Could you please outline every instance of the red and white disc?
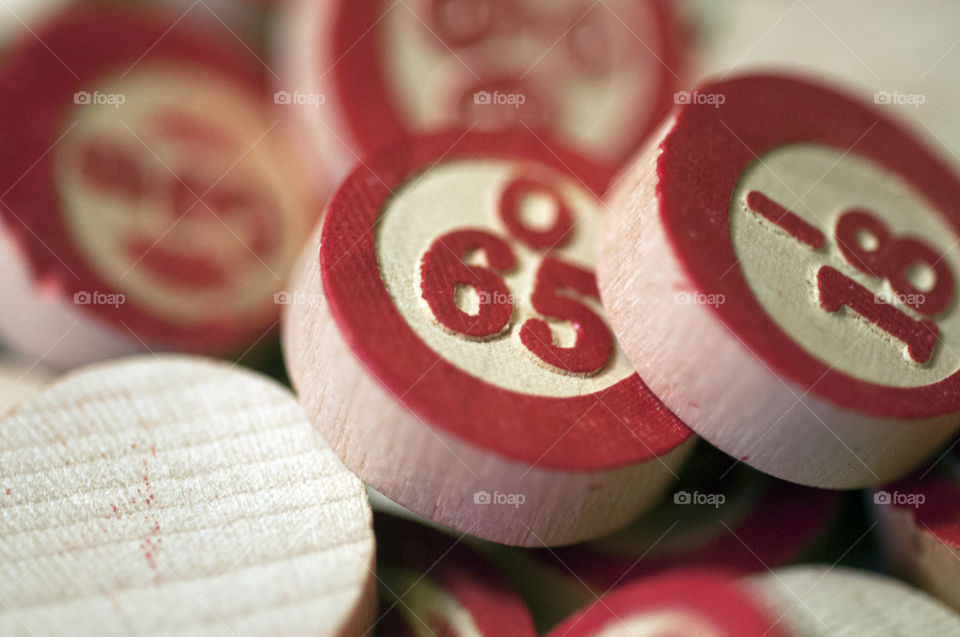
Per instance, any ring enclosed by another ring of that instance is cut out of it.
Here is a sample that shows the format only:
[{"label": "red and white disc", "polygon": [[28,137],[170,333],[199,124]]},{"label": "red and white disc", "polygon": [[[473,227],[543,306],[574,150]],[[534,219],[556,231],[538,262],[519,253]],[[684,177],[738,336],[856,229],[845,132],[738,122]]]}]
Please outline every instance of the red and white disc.
[{"label": "red and white disc", "polygon": [[960,612],[960,476],[955,455],[951,455],[943,465],[924,477],[908,479],[873,491],[871,497],[874,512],[879,524],[884,551],[892,567],[900,574]]},{"label": "red and white disc", "polygon": [[343,175],[356,161],[386,144],[402,139],[457,128],[489,132],[512,126],[549,132],[549,136],[594,158],[618,163],[627,157],[670,109],[681,72],[678,30],[669,4],[653,0],[610,0],[599,4],[584,0],[566,0],[545,4],[528,0],[419,0],[398,4],[383,0],[364,2],[295,0],[275,38],[282,69],[279,87],[288,103],[298,105],[298,115],[322,156],[337,163],[337,175]]},{"label": "red and white disc", "polygon": [[612,325],[630,359],[657,395],[698,433],[729,454],[778,477],[815,486],[853,487],[890,481],[906,472],[958,428],[960,404],[960,317],[955,299],[960,272],[960,180],[913,136],[872,109],[829,88],[786,76],[746,76],[699,88],[624,177],[612,204],[614,211],[604,237],[598,277]]},{"label": "red and white disc", "polygon": [[240,354],[269,331],[280,313],[275,298],[316,215],[312,189],[299,173],[294,157],[270,110],[256,61],[165,17],[146,18],[118,9],[92,9],[65,14],[13,50],[0,66],[0,193],[0,265],[0,292],[18,301],[0,312],[0,330],[13,348],[63,366],[149,348]]},{"label": "red and white disc", "polygon": [[294,395],[270,379],[222,363],[186,356],[149,356],[89,367],[70,374],[13,410],[0,421],[0,597],[0,634],[128,635],[133,634],[314,635],[354,636],[370,628],[375,604],[374,539],[370,509],[362,483],[343,466],[310,425]]},{"label": "red and white disc", "polygon": [[374,527],[377,538],[377,575],[380,587],[381,613],[375,624],[380,634],[412,637],[427,634],[455,637],[498,637],[506,633],[518,637],[534,637],[536,633],[530,614],[523,602],[502,578],[479,556],[462,543],[462,539],[450,536],[414,523],[378,513],[375,517]]},{"label": "red and white disc", "polygon": [[549,637],[663,637],[787,637],[788,633],[777,626],[776,616],[771,615],[734,580],[725,575],[703,571],[677,571],[635,582],[615,589],[584,610],[576,614],[549,633]]},{"label": "red and white disc", "polygon": [[332,201],[319,235],[304,253],[283,322],[284,347],[291,376],[315,424],[348,465],[379,492],[419,514],[453,528],[505,543],[531,545],[569,543],[611,532],[654,503],[694,441],[688,429],[667,410],[634,373],[606,326],[594,279],[595,227],[603,208],[600,201],[609,173],[569,152],[547,147],[534,135],[451,134],[425,138],[383,154],[348,177]]}]

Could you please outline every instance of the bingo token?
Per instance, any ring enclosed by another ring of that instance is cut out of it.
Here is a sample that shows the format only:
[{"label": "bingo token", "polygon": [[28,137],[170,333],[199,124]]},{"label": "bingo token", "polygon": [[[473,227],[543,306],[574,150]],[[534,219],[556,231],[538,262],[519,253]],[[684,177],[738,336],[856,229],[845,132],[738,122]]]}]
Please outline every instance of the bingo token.
[{"label": "bingo token", "polygon": [[293,105],[304,129],[309,131],[319,153],[337,163],[341,175],[358,159],[388,143],[415,136],[458,128],[489,132],[512,127],[549,131],[551,137],[590,156],[610,162],[623,161],[671,108],[681,69],[677,29],[669,5],[658,0],[566,0],[546,4],[529,0],[417,0],[400,4],[384,0],[358,2],[354,0],[292,1],[277,37],[282,77],[277,94],[282,103]]},{"label": "bingo token", "polygon": [[724,575],[709,572],[679,571],[637,581],[616,589],[550,632],[548,637],[715,637],[786,637],[786,633],[777,626],[776,617],[767,614],[760,604],[743,591],[737,582]]},{"label": "bingo token", "polygon": [[742,581],[743,587],[761,601],[771,615],[777,618],[783,632],[793,637],[817,637],[891,635],[935,635],[939,637],[960,637],[960,617],[937,600],[897,580],[881,575],[844,568],[821,566],[798,566],[749,577]]},{"label": "bingo token", "polygon": [[726,453],[775,476],[813,486],[851,487],[885,482],[905,473],[957,429],[960,402],[960,318],[955,298],[960,258],[960,180],[906,131],[871,109],[831,89],[793,78],[757,75],[708,85],[665,126],[655,146],[641,156],[620,183],[601,251],[599,281],[612,325],[632,363],[657,395],[692,428]]},{"label": "bingo token", "polygon": [[952,473],[942,469],[922,479],[909,479],[874,491],[872,495],[873,508],[880,526],[883,547],[890,563],[898,572],[924,590],[960,611],[960,478],[954,465]]},{"label": "bingo token", "polygon": [[374,541],[369,507],[361,481],[347,471],[308,423],[299,404],[288,391],[263,377],[206,360],[180,356],[128,360],[77,371],[19,407],[0,424],[0,581],[0,634],[130,635],[134,634],[315,635],[358,635],[370,625],[375,599],[373,580]]},{"label": "bingo token", "polygon": [[517,637],[534,637],[536,633],[529,613],[523,602],[482,558],[462,544],[462,538],[452,537],[417,524],[377,513],[374,526],[377,538],[377,571],[381,601],[381,615],[376,624],[381,634],[402,636],[433,635],[475,637],[510,635]]},{"label": "bingo token", "polygon": [[510,135],[454,134],[425,138],[397,148],[356,170],[334,196],[319,235],[303,255],[284,316],[283,339],[290,375],[311,418],[340,456],[363,480],[394,501],[445,526],[507,544],[546,545],[574,542],[614,531],[654,503],[693,443],[689,430],[666,409],[635,374],[609,333],[599,302],[593,271],[596,223],[609,173],[565,150],[546,148],[537,136],[519,133]]},{"label": "bingo token", "polygon": [[269,333],[280,312],[275,298],[314,218],[309,181],[299,178],[293,157],[270,114],[256,63],[165,18],[145,19],[119,9],[69,12],[12,51],[0,68],[0,267],[0,293],[17,301],[0,311],[0,329],[11,347],[64,367],[149,347],[238,354]]}]

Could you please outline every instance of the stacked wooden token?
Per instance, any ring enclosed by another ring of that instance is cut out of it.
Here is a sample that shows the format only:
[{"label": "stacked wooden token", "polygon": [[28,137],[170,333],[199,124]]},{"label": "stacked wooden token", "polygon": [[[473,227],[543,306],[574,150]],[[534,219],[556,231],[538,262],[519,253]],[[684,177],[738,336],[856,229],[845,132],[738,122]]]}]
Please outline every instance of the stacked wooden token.
[{"label": "stacked wooden token", "polygon": [[168,634],[281,635],[358,635],[370,626],[374,600],[373,541],[370,510],[361,482],[346,470],[311,428],[294,396],[270,380],[211,361],[186,357],[152,357],[105,364],[73,373],[9,413],[0,425],[0,631],[4,635],[69,634],[77,635]]},{"label": "stacked wooden token", "polygon": [[276,324],[284,279],[317,212],[313,199],[318,178],[305,179],[271,109],[258,62],[236,46],[205,37],[171,16],[142,16],[114,7],[68,12],[19,43],[0,63],[0,191],[3,195],[0,211],[0,295],[18,300],[0,310],[0,332],[11,348],[64,367],[149,348],[239,354],[267,336]]},{"label": "stacked wooden token", "polygon": [[756,75],[731,79],[699,88],[660,131],[658,138],[622,178],[603,239],[599,269],[600,287],[613,328],[632,363],[657,396],[698,433],[731,456],[778,477],[814,486],[849,489],[900,478],[960,427],[960,363],[956,281],[960,275],[960,178],[910,133],[873,108],[834,89],[790,76]]},{"label": "stacked wooden token", "polygon": [[421,515],[463,532],[505,543],[536,546],[574,542],[614,531],[651,505],[668,486],[693,441],[688,429],[663,407],[634,372],[614,341],[603,317],[593,273],[596,225],[609,172],[531,134],[491,135],[457,133],[426,138],[400,146],[357,169],[334,196],[321,229],[303,255],[284,317],[283,336],[289,371],[311,418],[347,465],[381,493]]}]

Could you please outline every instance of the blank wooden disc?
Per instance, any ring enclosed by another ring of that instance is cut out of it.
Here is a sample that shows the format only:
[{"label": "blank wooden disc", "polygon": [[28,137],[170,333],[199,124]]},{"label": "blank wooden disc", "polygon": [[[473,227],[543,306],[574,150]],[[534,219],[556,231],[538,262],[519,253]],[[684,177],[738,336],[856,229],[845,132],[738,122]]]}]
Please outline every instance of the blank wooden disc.
[{"label": "blank wooden disc", "polygon": [[935,635],[939,637],[960,637],[960,616],[932,597],[902,582],[886,576],[842,567],[812,566],[796,566],[743,579],[743,587],[763,603],[784,633],[793,637],[810,637],[888,635]]},{"label": "blank wooden disc", "polygon": [[602,210],[599,198],[610,174],[571,153],[547,147],[536,135],[451,134],[425,138],[385,153],[352,174],[333,199],[322,228],[303,255],[284,316],[283,337],[289,373],[312,420],[348,466],[381,493],[417,513],[454,529],[503,543],[531,545],[570,543],[616,530],[656,501],[693,443],[688,429],[660,404],[633,371],[608,331],[598,299],[592,269],[595,258],[594,226]]},{"label": "blank wooden disc", "polygon": [[67,11],[12,49],[0,62],[0,190],[4,195],[0,211],[0,294],[13,300],[0,310],[0,332],[11,348],[64,368],[149,349],[228,355],[241,354],[275,329],[286,277],[319,210],[313,199],[319,177],[303,178],[285,128],[278,124],[256,59],[241,48],[226,29],[215,38],[196,31],[173,15],[112,6]]},{"label": "blank wooden disc", "polygon": [[285,389],[258,375],[198,358],[167,356],[128,360],[79,370],[13,411],[0,426],[0,633],[7,635],[58,634],[89,635],[169,634],[278,635],[357,635],[370,624],[374,601],[372,517],[362,484],[347,471],[311,428],[296,400]]},{"label": "blank wooden disc", "polygon": [[603,239],[598,275],[612,327],[639,373],[661,399],[698,433],[728,454],[777,477],[814,486],[844,488],[881,483],[902,476],[960,426],[960,312],[956,301],[960,259],[960,179],[909,133],[875,110],[831,89],[796,78],[758,75],[741,77],[699,88],[622,179]]}]

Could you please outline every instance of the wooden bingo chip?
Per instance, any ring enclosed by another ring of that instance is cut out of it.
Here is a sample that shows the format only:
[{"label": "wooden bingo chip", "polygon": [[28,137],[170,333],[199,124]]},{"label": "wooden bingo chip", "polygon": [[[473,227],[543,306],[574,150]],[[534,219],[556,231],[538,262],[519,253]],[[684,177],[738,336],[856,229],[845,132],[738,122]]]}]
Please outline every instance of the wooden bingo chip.
[{"label": "wooden bingo chip", "polygon": [[787,637],[787,633],[777,626],[776,617],[770,615],[729,576],[705,571],[678,571],[634,582],[616,589],[551,631],[549,637],[738,637]]},{"label": "wooden bingo chip", "polygon": [[699,88],[621,181],[601,251],[599,283],[612,325],[631,361],[656,394],[699,434],[730,455],[774,476],[814,486],[852,487],[889,481],[905,473],[957,429],[960,401],[960,345],[953,344],[960,322],[956,309],[960,186],[956,176],[916,139],[875,110],[829,88],[794,78],[758,75],[741,77]]},{"label": "wooden bingo chip", "polygon": [[142,17],[120,8],[69,12],[17,46],[0,65],[0,192],[5,193],[0,204],[0,292],[18,303],[6,305],[0,315],[0,330],[12,348],[64,367],[150,347],[224,354],[241,353],[268,334],[280,314],[275,298],[313,220],[312,181],[301,178],[271,110],[257,61],[166,16]]},{"label": "wooden bingo chip", "polygon": [[200,358],[165,356],[129,360],[76,371],[18,408],[0,424],[0,585],[0,634],[127,635],[131,634],[316,635],[358,635],[371,624],[375,598],[371,514],[362,483],[346,470],[308,423],[299,404],[288,391],[263,377]]},{"label": "wooden bingo chip", "polygon": [[960,637],[960,616],[935,599],[899,581],[886,576],[841,567],[813,566],[796,566],[746,578],[742,584],[775,617],[783,634],[795,637],[831,637],[841,635],[934,635],[946,637]]},{"label": "wooden bingo chip", "polygon": [[431,635],[474,637],[498,637],[505,634],[521,637],[534,637],[536,633],[529,613],[523,602],[482,558],[463,545],[462,538],[452,537],[411,522],[378,513],[375,517],[375,529],[378,540],[377,571],[381,601],[381,614],[375,625],[380,634],[408,637]]},{"label": "wooden bingo chip", "polygon": [[304,253],[284,315],[283,338],[290,375],[312,420],[348,466],[388,498],[430,519],[463,532],[509,544],[531,545],[569,543],[613,531],[653,504],[666,487],[693,442],[690,432],[647,390],[611,337],[601,310],[594,278],[595,227],[609,173],[567,151],[546,148],[537,136],[517,135],[453,134],[425,138],[396,148],[355,171],[334,196],[319,234]]},{"label": "wooden bingo chip", "polygon": [[926,591],[960,611],[960,473],[956,455],[952,455],[926,476],[908,479],[873,491],[871,498],[873,509],[881,530],[882,544],[888,560],[895,570]]},{"label": "wooden bingo chip", "polygon": [[616,163],[626,158],[670,109],[682,70],[677,29],[669,4],[655,0],[611,0],[598,4],[588,0],[567,0],[546,4],[529,0],[419,0],[398,4],[385,0],[367,2],[298,0],[290,2],[276,41],[281,70],[280,91],[286,103],[298,105],[298,117],[325,159],[339,161],[338,174],[344,174],[357,160],[389,142],[457,127],[489,132],[511,127],[549,131],[550,136],[591,156]]}]

